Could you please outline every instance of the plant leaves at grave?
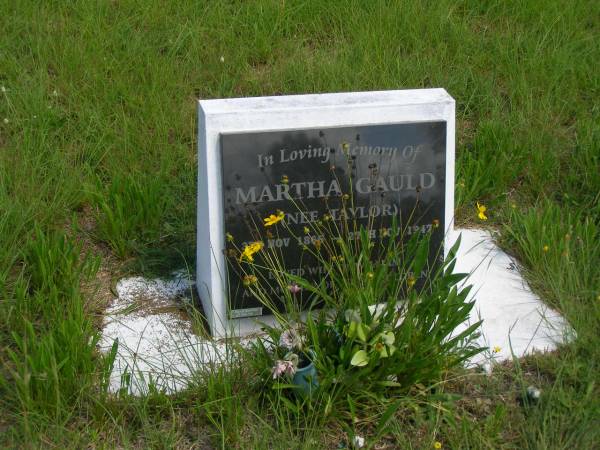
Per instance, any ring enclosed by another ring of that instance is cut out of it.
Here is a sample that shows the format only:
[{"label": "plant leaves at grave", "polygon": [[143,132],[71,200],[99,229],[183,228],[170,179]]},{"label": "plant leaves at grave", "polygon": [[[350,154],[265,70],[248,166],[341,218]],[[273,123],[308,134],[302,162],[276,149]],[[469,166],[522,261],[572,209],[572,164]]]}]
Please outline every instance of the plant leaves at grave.
[{"label": "plant leaves at grave", "polygon": [[365,350],[358,350],[353,356],[350,363],[351,365],[360,367],[365,366],[368,364],[369,360],[368,355]]}]

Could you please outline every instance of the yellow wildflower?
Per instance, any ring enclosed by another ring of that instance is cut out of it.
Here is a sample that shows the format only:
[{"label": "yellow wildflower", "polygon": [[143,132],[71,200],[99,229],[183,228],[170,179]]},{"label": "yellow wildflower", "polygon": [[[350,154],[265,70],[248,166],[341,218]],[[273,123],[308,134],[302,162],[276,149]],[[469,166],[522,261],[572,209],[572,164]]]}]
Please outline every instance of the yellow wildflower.
[{"label": "yellow wildflower", "polygon": [[416,281],[415,277],[412,275],[410,275],[407,279],[407,284],[409,288],[411,288],[415,285]]},{"label": "yellow wildflower", "polygon": [[317,240],[314,241],[314,244],[317,250],[320,250],[322,242],[322,241],[317,239]]},{"label": "yellow wildflower", "polygon": [[289,183],[289,179],[287,175],[283,175],[281,181],[282,184],[287,184]]},{"label": "yellow wildflower", "polygon": [[257,282],[257,277],[254,275],[245,275],[243,278],[243,282],[244,286],[249,286],[252,284]]},{"label": "yellow wildflower", "polygon": [[303,230],[305,234],[309,234],[310,233],[310,229],[309,228],[305,226],[303,229]]},{"label": "yellow wildflower", "polygon": [[245,246],[240,257],[240,261],[241,261],[245,258],[250,262],[254,261],[253,255],[262,249],[264,245],[262,242],[258,241],[254,242],[250,244]]},{"label": "yellow wildflower", "polygon": [[343,200],[348,200],[350,197],[350,195],[348,194],[343,194],[342,196]]},{"label": "yellow wildflower", "polygon": [[499,346],[494,346],[493,351],[495,353],[499,353],[501,351],[501,347]]},{"label": "yellow wildflower", "polygon": [[349,146],[350,145],[346,142],[343,142],[342,145],[342,149],[344,154],[348,154]]},{"label": "yellow wildflower", "polygon": [[549,247],[548,245],[544,245],[542,249],[544,252],[548,252],[549,251]]},{"label": "yellow wildflower", "polygon": [[434,219],[432,223],[433,227],[434,228],[438,228],[440,223],[439,219]]},{"label": "yellow wildflower", "polygon": [[442,448],[442,446],[441,442],[437,441],[435,443],[434,441],[433,447],[438,450]]},{"label": "yellow wildflower", "polygon": [[279,222],[284,219],[285,215],[282,211],[278,211],[277,215],[272,214],[268,217],[264,219],[264,226],[266,227],[271,226]]},{"label": "yellow wildflower", "polygon": [[477,207],[478,215],[479,219],[483,220],[487,220],[489,218],[485,215],[485,211],[487,210],[487,207],[484,205],[477,202]]},{"label": "yellow wildflower", "polygon": [[368,272],[367,275],[368,278],[371,279],[375,276],[374,275],[373,272]]},{"label": "yellow wildflower", "polygon": [[332,219],[330,218],[332,218],[330,214],[326,214],[323,216],[323,220],[328,221]]}]

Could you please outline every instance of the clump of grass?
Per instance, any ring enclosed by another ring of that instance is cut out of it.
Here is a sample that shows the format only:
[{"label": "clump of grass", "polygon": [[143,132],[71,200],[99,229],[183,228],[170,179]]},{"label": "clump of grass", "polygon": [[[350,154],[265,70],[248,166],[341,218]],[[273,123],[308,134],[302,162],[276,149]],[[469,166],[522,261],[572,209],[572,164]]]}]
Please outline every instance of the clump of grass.
[{"label": "clump of grass", "polygon": [[83,253],[80,244],[74,242],[61,231],[43,232],[38,227],[23,253],[23,270],[17,278],[11,293],[11,306],[12,330],[6,352],[8,359],[4,362],[0,380],[4,399],[23,419],[21,432],[31,432],[30,427],[35,426],[37,417],[46,417],[57,423],[68,419],[73,413],[73,407],[94,385],[98,369],[95,353],[97,334],[93,327],[92,319],[84,310],[84,300],[79,287],[80,281],[92,278],[98,269],[99,258]]},{"label": "clump of grass", "polygon": [[[507,222],[503,225],[502,241],[507,247],[517,249],[519,259],[528,267],[536,267],[535,272],[529,271],[528,276],[537,291],[543,292],[545,299],[563,311],[565,301],[571,302],[573,298],[593,304],[598,292],[593,287],[600,284],[600,271],[597,263],[600,259],[600,247],[598,243],[600,236],[600,231],[593,218],[583,213],[566,213],[556,204],[543,199],[539,208],[520,210],[518,207],[510,210]],[[555,275],[561,273],[560,278]],[[569,299],[564,298],[569,295]]]},{"label": "clump of grass", "polygon": [[75,242],[63,232],[55,232],[45,233],[37,226],[34,232],[34,237],[24,251],[24,268],[29,281],[29,291],[34,294],[47,294],[55,292],[59,295],[70,296],[75,295],[79,290],[81,280],[91,279],[98,269],[100,261],[99,257],[83,252],[82,244]]},{"label": "clump of grass", "polygon": [[112,182],[105,191],[95,197],[95,203],[98,211],[96,216],[98,237],[109,244],[115,253],[121,258],[130,256],[148,244],[157,245],[162,238],[161,232],[164,228],[163,222],[167,212],[169,203],[163,192],[161,179],[146,177],[139,179],[134,176],[124,177],[114,177]]}]

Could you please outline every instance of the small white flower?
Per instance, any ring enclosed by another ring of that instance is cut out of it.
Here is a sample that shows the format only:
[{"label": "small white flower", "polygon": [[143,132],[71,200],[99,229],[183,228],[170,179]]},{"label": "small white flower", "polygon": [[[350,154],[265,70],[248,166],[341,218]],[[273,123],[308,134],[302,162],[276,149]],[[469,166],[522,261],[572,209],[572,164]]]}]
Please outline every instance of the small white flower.
[{"label": "small white flower", "polygon": [[58,93],[56,89],[54,91],[53,89],[52,95],[55,97],[59,96],[58,95]]},{"label": "small white flower", "polygon": [[220,62],[223,63],[225,62],[225,60],[224,56],[220,56]]},{"label": "small white flower", "polygon": [[4,124],[8,124],[9,123],[9,119],[8,118],[4,118],[3,120]]},{"label": "small white flower", "polygon": [[541,391],[536,387],[531,385],[526,390],[528,398],[535,401],[539,400],[541,396]]},{"label": "small white flower", "polygon": [[357,435],[355,435],[353,440],[353,444],[355,448],[360,448],[364,447],[365,443],[365,441],[364,437]]}]

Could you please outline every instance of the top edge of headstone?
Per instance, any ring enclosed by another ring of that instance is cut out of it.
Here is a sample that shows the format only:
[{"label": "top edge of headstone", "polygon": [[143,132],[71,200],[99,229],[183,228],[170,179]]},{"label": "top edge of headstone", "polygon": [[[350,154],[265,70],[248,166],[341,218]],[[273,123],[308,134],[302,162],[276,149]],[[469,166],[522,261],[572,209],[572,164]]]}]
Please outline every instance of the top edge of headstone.
[{"label": "top edge of headstone", "polygon": [[204,114],[225,114],[256,111],[265,111],[299,109],[309,109],[346,106],[359,107],[370,107],[379,106],[454,103],[454,99],[442,88],[427,89],[395,90],[333,93],[272,96],[217,99],[199,100],[199,105]]}]

